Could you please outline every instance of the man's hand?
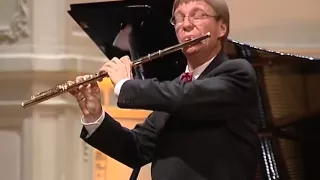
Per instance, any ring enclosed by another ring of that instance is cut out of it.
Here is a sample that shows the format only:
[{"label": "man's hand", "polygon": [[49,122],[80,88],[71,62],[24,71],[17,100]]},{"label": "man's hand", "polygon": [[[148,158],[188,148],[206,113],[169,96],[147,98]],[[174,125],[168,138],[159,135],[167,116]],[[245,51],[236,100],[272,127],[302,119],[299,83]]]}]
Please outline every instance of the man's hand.
[{"label": "man's hand", "polygon": [[119,59],[115,57],[106,63],[100,68],[100,72],[107,72],[113,85],[115,85],[120,81],[123,79],[132,79],[131,64],[131,62],[129,56],[125,56]]},{"label": "man's hand", "polygon": [[[96,81],[87,85],[81,85],[76,89],[70,92],[70,94],[74,96],[78,102],[80,108],[84,116],[84,120],[88,123],[93,122],[99,119],[102,113],[102,107],[100,94],[100,90]],[[86,75],[84,76],[79,76],[76,78],[76,82],[78,83],[83,81],[93,76],[91,75]],[[72,83],[70,80],[68,83]]]},{"label": "man's hand", "polygon": [[131,62],[129,57],[127,56],[125,56],[119,59],[117,58],[114,58],[106,63],[101,67],[100,72],[107,72],[111,80],[114,85],[117,84],[120,80],[125,79],[132,79]]}]

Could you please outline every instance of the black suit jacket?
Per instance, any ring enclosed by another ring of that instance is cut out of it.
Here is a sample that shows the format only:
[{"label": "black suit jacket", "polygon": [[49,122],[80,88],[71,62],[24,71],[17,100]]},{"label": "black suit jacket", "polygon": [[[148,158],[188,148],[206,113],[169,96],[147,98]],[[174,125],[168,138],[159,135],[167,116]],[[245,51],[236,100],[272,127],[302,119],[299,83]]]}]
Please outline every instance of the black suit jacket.
[{"label": "black suit jacket", "polygon": [[254,179],[257,165],[259,144],[257,130],[259,120],[257,86],[257,78],[254,70],[250,63],[243,59],[229,60],[221,51],[204,71],[198,79],[186,84],[180,83],[178,79],[171,81],[159,82],[153,79],[141,80],[129,80],[123,84],[118,101],[119,108],[142,109],[155,111],[143,122],[131,130],[123,127],[105,112],[106,116],[101,126],[86,140],[87,132],[83,127],[81,137],[87,143],[111,157],[132,168],[138,168],[152,161],[152,180],[247,180]]}]

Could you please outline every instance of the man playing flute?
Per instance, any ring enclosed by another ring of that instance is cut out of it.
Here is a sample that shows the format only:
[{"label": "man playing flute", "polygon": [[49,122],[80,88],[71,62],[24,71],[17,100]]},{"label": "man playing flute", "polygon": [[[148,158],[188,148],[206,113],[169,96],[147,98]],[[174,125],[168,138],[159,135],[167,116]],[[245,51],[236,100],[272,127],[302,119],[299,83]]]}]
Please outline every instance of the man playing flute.
[{"label": "man playing flute", "polygon": [[[118,98],[117,105],[121,108],[149,110],[153,111],[142,124],[138,124],[132,129],[127,129],[102,110],[100,92],[97,83],[92,83],[86,86],[81,86],[71,94],[76,98],[83,113],[81,138],[90,145],[120,162],[132,168],[138,168],[151,162],[152,166],[151,173],[153,180],[254,180],[259,156],[259,140],[257,134],[259,118],[257,84],[257,77],[253,68],[249,62],[243,59],[229,60],[222,49],[229,33],[229,11],[225,0],[175,0],[172,11],[171,23],[173,24],[177,38],[180,43],[199,37],[210,31],[211,37],[198,44],[182,49],[187,61],[186,72],[172,81],[166,81],[160,82],[154,79],[133,79],[131,69],[129,57],[115,58],[103,65],[100,70],[108,73],[114,87],[114,92]],[[77,77],[76,81],[81,82],[91,76],[85,75]]]}]

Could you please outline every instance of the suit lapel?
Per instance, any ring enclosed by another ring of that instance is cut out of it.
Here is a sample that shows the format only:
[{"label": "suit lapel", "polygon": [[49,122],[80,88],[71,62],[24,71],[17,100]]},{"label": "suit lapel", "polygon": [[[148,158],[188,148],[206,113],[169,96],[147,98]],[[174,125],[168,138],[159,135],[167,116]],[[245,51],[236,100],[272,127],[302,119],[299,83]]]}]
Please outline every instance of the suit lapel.
[{"label": "suit lapel", "polygon": [[201,74],[198,79],[204,79],[202,78],[207,77],[207,75],[222,63],[227,60],[228,60],[228,59],[223,50],[222,49],[212,61],[205,69]]}]

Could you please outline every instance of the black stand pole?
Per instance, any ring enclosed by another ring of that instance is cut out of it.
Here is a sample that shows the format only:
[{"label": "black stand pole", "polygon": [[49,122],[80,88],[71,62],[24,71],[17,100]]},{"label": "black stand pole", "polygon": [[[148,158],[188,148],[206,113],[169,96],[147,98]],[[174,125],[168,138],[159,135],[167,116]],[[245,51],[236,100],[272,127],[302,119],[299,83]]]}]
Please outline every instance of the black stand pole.
[{"label": "black stand pole", "polygon": [[137,180],[137,178],[139,174],[140,168],[136,168],[138,169],[134,169],[131,175],[129,180]]}]

